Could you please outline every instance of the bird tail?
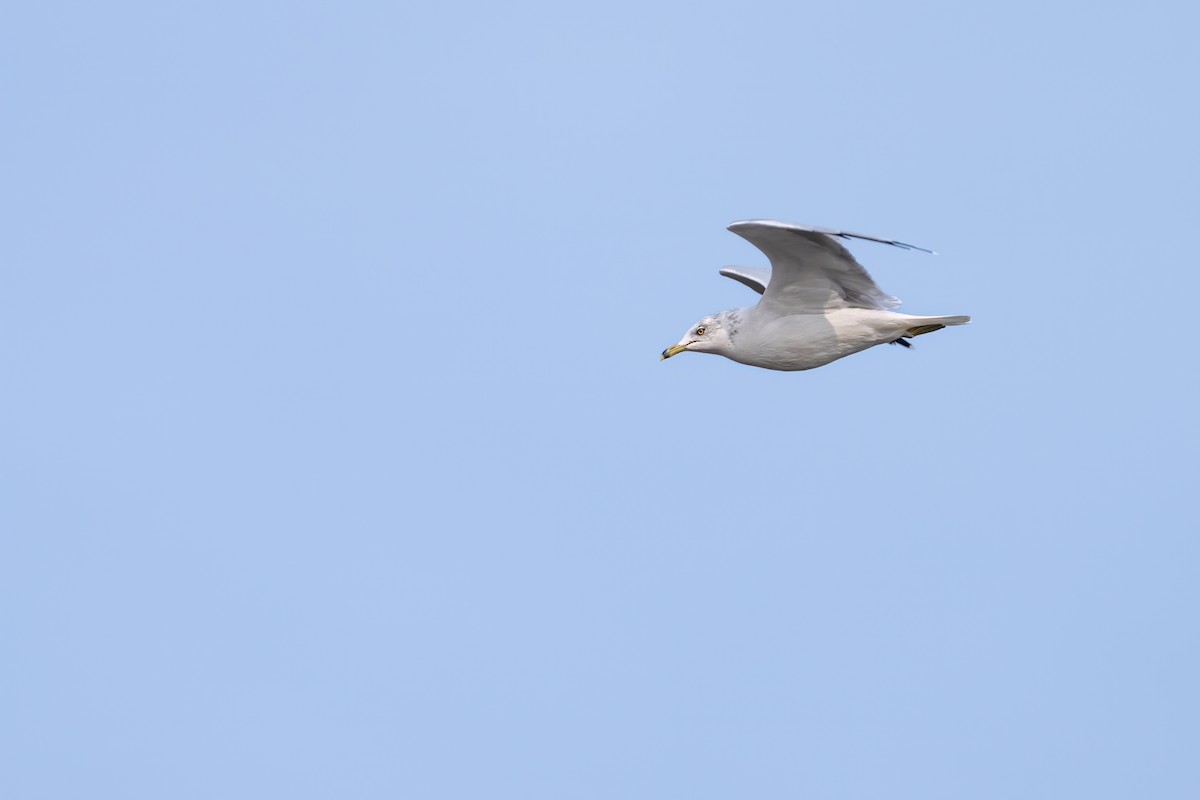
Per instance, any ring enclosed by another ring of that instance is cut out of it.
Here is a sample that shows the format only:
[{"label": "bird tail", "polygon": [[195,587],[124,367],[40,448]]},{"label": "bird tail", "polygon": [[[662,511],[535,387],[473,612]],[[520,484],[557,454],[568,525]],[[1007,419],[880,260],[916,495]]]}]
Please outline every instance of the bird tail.
[{"label": "bird tail", "polygon": [[954,316],[928,317],[913,317],[909,320],[911,324],[902,335],[891,343],[901,345],[907,348],[913,346],[906,340],[917,336],[936,331],[948,326],[962,325],[970,323],[970,317],[962,315]]}]

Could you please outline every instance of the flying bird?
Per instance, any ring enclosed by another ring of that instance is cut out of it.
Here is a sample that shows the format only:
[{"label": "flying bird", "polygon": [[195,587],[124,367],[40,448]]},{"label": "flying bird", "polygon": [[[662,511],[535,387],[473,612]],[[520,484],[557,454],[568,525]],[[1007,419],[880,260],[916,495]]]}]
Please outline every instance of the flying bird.
[{"label": "flying bird", "polygon": [[863,239],[911,250],[931,251],[892,240],[846,232],[767,220],[737,221],[727,228],[752,243],[768,257],[772,268],[725,267],[719,273],[742,283],[763,295],[756,305],[709,315],[690,327],[681,340],[661,353],[664,360],[686,351],[718,354],[743,364],[777,370],[792,371],[812,369],[886,342],[911,347],[907,339],[955,325],[968,324],[970,316],[913,316],[891,311],[901,302],[883,291],[837,239]]}]

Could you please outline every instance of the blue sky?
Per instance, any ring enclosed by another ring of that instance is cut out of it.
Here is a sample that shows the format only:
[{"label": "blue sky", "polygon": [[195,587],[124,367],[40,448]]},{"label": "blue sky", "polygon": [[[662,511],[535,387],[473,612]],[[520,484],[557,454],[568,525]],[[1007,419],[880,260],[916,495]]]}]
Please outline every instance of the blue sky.
[{"label": "blue sky", "polygon": [[[0,295],[0,531],[0,792],[6,797],[492,797],[1191,798],[1200,792],[1196,540],[1195,220],[1200,201],[1194,9],[1182,3],[826,4],[659,4],[121,3],[44,3],[10,10],[0,36],[3,291]],[[938,249],[937,257],[861,243],[852,250],[908,313],[973,314],[974,324],[920,338],[914,351],[880,347],[809,373],[772,373],[697,354],[659,363],[657,354],[702,315],[755,300],[716,269],[764,260],[724,225],[758,217],[842,227]]]}]

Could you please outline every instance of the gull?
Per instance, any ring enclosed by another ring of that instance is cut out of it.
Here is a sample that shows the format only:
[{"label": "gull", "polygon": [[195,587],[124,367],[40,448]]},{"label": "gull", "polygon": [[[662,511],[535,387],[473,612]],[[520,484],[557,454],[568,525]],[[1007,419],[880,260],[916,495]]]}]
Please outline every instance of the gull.
[{"label": "gull", "polygon": [[682,340],[662,352],[663,361],[685,351],[719,354],[742,364],[783,371],[796,371],[816,368],[882,343],[910,346],[908,339],[950,326],[968,324],[970,316],[913,316],[892,311],[901,302],[885,293],[837,239],[861,239],[912,250],[931,251],[893,240],[835,230],[768,220],[733,222],[727,229],[746,239],[766,255],[772,268],[726,267],[719,272],[763,295],[757,305],[711,314],[689,328]]}]

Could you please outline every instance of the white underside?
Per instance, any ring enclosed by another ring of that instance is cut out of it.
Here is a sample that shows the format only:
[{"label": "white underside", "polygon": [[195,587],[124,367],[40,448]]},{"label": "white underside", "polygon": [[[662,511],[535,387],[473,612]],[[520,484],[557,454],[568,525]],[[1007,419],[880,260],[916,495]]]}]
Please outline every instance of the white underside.
[{"label": "white underside", "polygon": [[812,369],[874,346],[896,340],[912,327],[925,324],[964,324],[966,317],[928,317],[912,316],[879,309],[845,308],[780,316],[773,313],[760,313],[760,307],[750,308],[744,323],[733,338],[731,351],[722,354],[741,363],[775,370],[792,371]]}]

